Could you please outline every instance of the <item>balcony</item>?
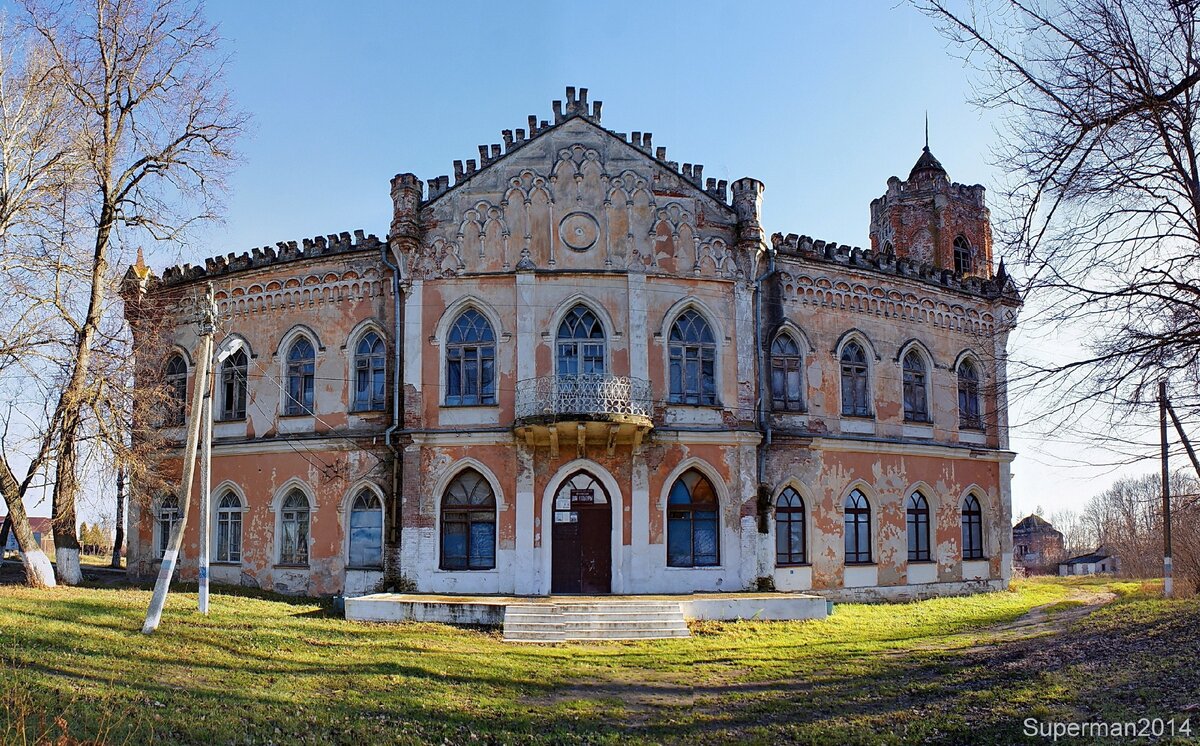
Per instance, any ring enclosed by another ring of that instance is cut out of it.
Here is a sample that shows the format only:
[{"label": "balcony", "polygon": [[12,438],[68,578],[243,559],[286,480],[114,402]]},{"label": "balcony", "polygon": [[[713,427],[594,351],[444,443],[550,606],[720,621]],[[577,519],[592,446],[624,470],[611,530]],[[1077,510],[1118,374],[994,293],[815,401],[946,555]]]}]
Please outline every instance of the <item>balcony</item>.
[{"label": "balcony", "polygon": [[560,443],[575,445],[579,457],[584,457],[588,445],[603,445],[611,456],[617,445],[628,444],[638,447],[643,437],[652,427],[652,403],[650,382],[645,380],[604,374],[584,374],[572,376],[548,376],[518,381],[516,390],[515,431],[530,447],[549,446],[553,457],[557,457]]}]

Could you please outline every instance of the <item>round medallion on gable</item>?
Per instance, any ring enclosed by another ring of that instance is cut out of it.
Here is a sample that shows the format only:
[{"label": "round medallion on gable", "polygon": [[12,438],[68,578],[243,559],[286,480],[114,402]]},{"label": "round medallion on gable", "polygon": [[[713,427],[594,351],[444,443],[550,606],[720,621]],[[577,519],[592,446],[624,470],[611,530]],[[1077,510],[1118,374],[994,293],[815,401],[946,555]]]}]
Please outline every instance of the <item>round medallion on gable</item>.
[{"label": "round medallion on gable", "polygon": [[559,231],[560,237],[564,244],[575,251],[586,251],[596,244],[599,234],[599,225],[594,217],[584,212],[574,212],[565,216],[560,223]]}]

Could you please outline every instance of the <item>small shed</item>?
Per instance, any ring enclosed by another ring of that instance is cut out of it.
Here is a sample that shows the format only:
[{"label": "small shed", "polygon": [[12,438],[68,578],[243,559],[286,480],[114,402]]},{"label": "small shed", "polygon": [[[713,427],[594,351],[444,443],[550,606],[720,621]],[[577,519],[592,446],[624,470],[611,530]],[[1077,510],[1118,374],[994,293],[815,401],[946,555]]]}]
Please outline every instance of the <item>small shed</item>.
[{"label": "small shed", "polygon": [[1120,564],[1119,559],[1112,551],[1102,546],[1091,553],[1071,558],[1059,564],[1059,576],[1106,574],[1114,574],[1119,571]]}]

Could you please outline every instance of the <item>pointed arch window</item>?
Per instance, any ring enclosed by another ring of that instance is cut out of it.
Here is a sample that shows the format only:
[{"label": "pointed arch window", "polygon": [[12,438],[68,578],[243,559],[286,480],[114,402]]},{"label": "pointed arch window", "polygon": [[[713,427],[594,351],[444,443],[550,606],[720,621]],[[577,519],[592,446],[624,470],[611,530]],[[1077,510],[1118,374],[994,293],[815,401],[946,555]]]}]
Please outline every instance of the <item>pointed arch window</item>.
[{"label": "pointed arch window", "polygon": [[214,561],[226,563],[240,563],[242,552],[242,503],[236,493],[232,490],[226,490],[219,501],[217,511],[217,543]]},{"label": "pointed arch window", "polygon": [[903,395],[904,417],[906,421],[921,422],[930,422],[928,402],[928,378],[925,360],[915,349],[910,349],[903,358]]},{"label": "pointed arch window", "polygon": [[871,525],[870,506],[864,494],[856,488],[847,497],[844,503],[845,514],[844,522],[845,563],[850,564],[867,564],[871,562]]},{"label": "pointed arch window", "polygon": [[247,403],[248,359],[245,349],[239,347],[222,362],[221,371],[221,389],[222,399],[220,416],[222,420],[228,421],[245,419]]},{"label": "pointed arch window", "polygon": [[964,236],[960,235],[955,238],[953,245],[953,253],[954,269],[956,273],[964,275],[970,274],[974,271],[971,245]]},{"label": "pointed arch window", "polygon": [[604,329],[593,312],[584,305],[576,305],[567,314],[560,324],[557,333],[557,375],[561,377],[570,377],[582,375],[601,374],[606,373],[606,343]]},{"label": "pointed arch window", "polygon": [[984,558],[982,535],[982,509],[975,495],[968,495],[963,503],[961,516],[962,528],[963,560],[979,560]]},{"label": "pointed arch window", "polygon": [[364,487],[356,496],[350,512],[350,526],[348,566],[354,568],[379,568],[383,566],[382,542],[383,528],[383,506],[378,496],[370,489]]},{"label": "pointed arch window", "polygon": [[158,537],[157,556],[161,559],[164,555],[169,545],[171,534],[180,520],[180,508],[178,498],[173,495],[167,495],[162,498],[158,507],[157,516]]},{"label": "pointed arch window", "polygon": [[772,343],[770,354],[772,406],[775,411],[801,411],[803,407],[803,360],[799,345],[794,337],[786,332],[781,332]]},{"label": "pointed arch window", "polygon": [[311,340],[302,336],[295,340],[289,349],[287,357],[287,376],[288,386],[285,413],[291,415],[313,414],[314,400],[315,364],[315,350]]},{"label": "pointed arch window", "polygon": [[165,371],[166,393],[166,408],[164,426],[176,426],[184,423],[186,415],[187,381],[187,362],[181,354],[173,354],[169,360]]},{"label": "pointed arch window", "polygon": [[777,498],[775,509],[776,513],[776,564],[781,566],[786,565],[799,565],[807,562],[806,551],[806,537],[805,506],[802,498],[794,488],[788,487]]},{"label": "pointed arch window", "polygon": [[702,405],[716,405],[715,360],[716,342],[708,322],[695,309],[688,309],[676,319],[671,328],[669,338],[669,394],[671,403]]},{"label": "pointed arch window", "polygon": [[492,405],[496,403],[495,380],[495,339],[492,327],[481,313],[474,309],[468,309],[458,317],[448,334],[446,348],[446,389],[445,404],[449,406]]},{"label": "pointed arch window", "polygon": [[841,374],[842,413],[845,416],[867,417],[871,416],[871,409],[868,368],[866,354],[862,345],[856,341],[851,341],[843,346],[840,356]]},{"label": "pointed arch window", "polygon": [[378,411],[385,409],[386,399],[386,380],[385,345],[379,334],[372,331],[363,335],[356,346],[354,363],[355,375],[354,411]]},{"label": "pointed arch window", "polygon": [[913,562],[930,562],[930,513],[927,501],[922,493],[915,491],[909,497],[906,503],[906,514],[908,541],[908,561]]},{"label": "pointed arch window", "polygon": [[442,499],[441,536],[441,570],[488,570],[496,567],[496,500],[491,485],[478,471],[468,469],[455,477],[446,489]]},{"label": "pointed arch window", "polygon": [[281,527],[280,554],[279,563],[285,565],[307,565],[309,558],[309,546],[310,506],[307,498],[301,490],[294,488],[287,495],[282,503],[280,523]]},{"label": "pointed arch window", "polygon": [[691,567],[714,566],[719,564],[718,504],[715,490],[708,478],[693,468],[681,475],[674,483],[669,493],[667,509],[668,526],[667,541],[668,565],[674,567]]},{"label": "pointed arch window", "polygon": [[980,378],[979,369],[971,359],[965,359],[960,364],[957,373],[960,428],[983,430],[983,423],[980,391]]}]

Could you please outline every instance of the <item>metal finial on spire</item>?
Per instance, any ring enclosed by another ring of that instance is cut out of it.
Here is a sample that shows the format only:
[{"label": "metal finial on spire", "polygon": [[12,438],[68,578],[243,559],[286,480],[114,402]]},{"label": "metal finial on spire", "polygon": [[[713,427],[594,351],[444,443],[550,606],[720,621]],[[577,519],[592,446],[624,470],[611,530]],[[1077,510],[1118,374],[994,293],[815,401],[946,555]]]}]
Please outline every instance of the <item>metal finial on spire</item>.
[{"label": "metal finial on spire", "polygon": [[928,112],[926,109],[925,116],[925,142],[924,149],[927,153],[929,150],[929,127]]}]

